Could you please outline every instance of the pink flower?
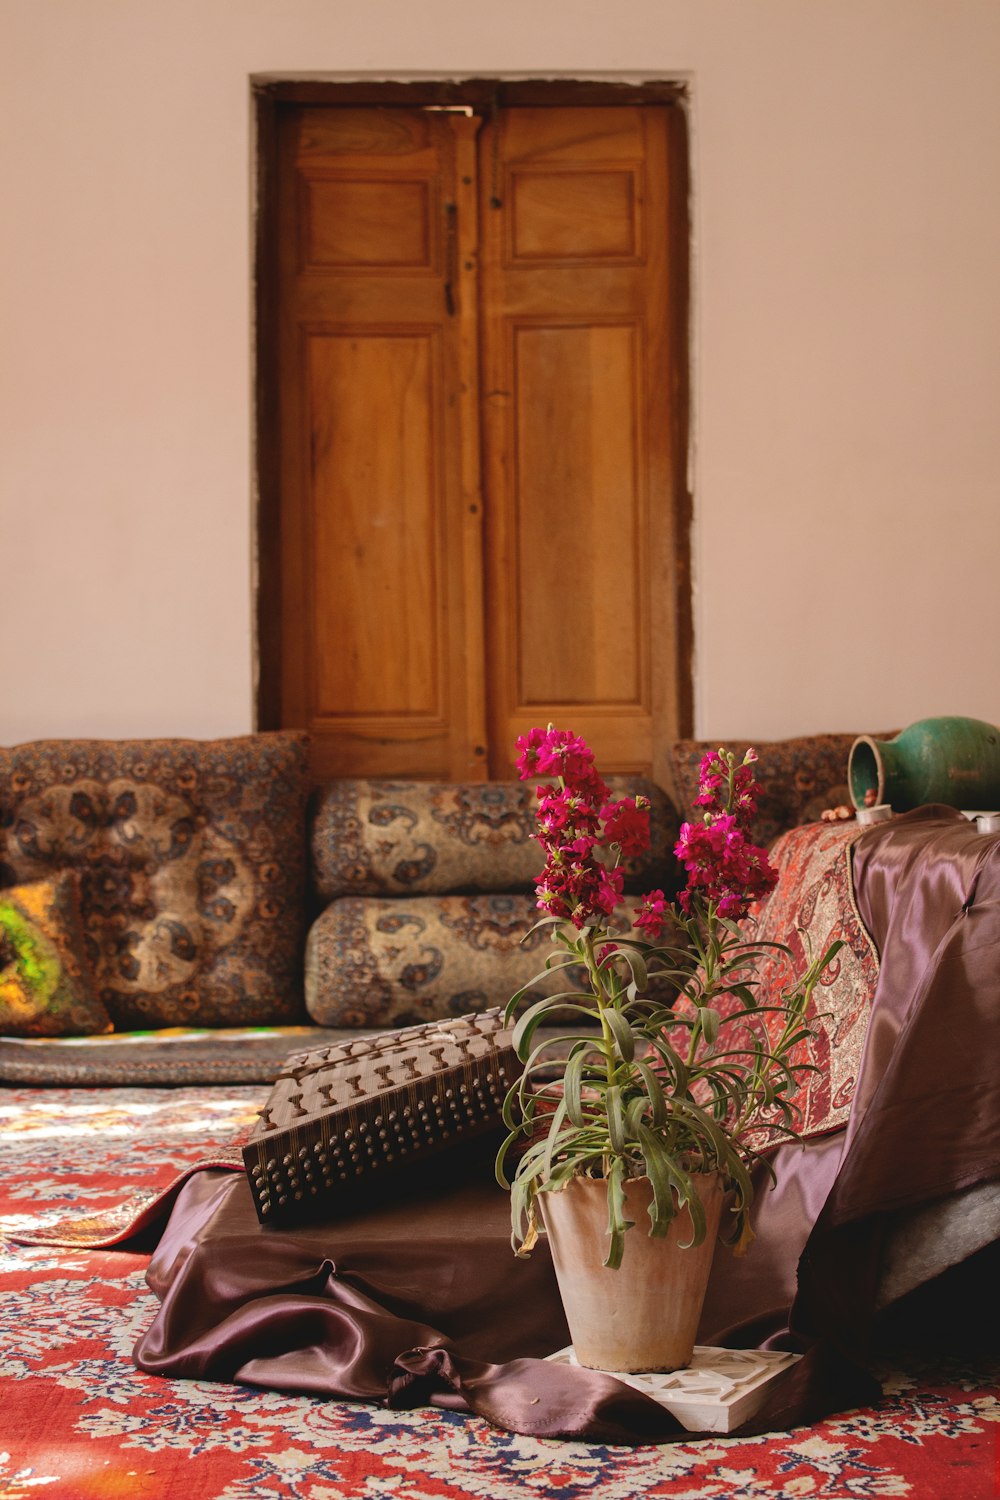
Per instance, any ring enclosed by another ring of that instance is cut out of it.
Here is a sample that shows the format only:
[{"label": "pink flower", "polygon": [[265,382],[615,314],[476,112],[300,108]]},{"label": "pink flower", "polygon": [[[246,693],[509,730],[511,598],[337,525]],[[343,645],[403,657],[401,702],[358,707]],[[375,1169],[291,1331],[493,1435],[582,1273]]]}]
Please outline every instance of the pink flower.
[{"label": "pink flower", "polygon": [[538,816],[538,825],[543,835],[547,837],[558,833],[570,824],[573,811],[568,793],[561,791],[555,791],[550,787],[539,787],[538,791],[539,803]]},{"label": "pink flower", "polygon": [[735,814],[745,825],[757,810],[757,801],[762,789],[754,777],[752,766],[758,759],[756,751],[751,748],[746,751],[742,763],[737,767],[733,754],[722,750],[710,752],[703,757],[699,770],[699,794],[694,800],[696,806],[707,808],[714,812]]},{"label": "pink flower", "polygon": [[518,737],[516,744],[519,754],[517,760],[517,767],[520,779],[529,779],[539,774],[537,768],[538,757],[547,732],[537,727],[531,729],[527,735]]},{"label": "pink flower", "polygon": [[[643,854],[650,846],[650,803],[643,796],[610,801],[608,788],[594,766],[593,752],[580,736],[552,727],[532,729],[518,740],[518,766],[521,777],[553,777],[559,782],[538,787],[538,831],[534,836],[546,853],[546,866],[535,887],[538,907],[577,926],[601,929],[623,900],[624,875],[615,861],[601,859],[605,848],[626,859]],[[733,754],[722,749],[708,753],[700,764],[698,805],[706,809],[703,820],[684,824],[674,851],[687,871],[687,886],[678,898],[681,909],[690,914],[696,902],[709,902],[721,917],[742,918],[751,903],[772,888],[776,878],[763,849],[753,844],[745,832],[761,789],[754,777],[755,750],[748,750],[738,765]],[[653,891],[643,899],[634,926],[651,940],[657,940],[670,911],[662,891]]]},{"label": "pink flower", "polygon": [[538,820],[543,839],[556,834],[565,837],[573,837],[580,831],[596,837],[598,831],[598,818],[594,804],[569,789],[559,790],[547,786],[538,788],[539,809]]},{"label": "pink flower", "polygon": [[740,814],[748,818],[757,811],[757,800],[763,788],[755,779],[750,765],[746,763],[734,770],[733,787],[734,803]]},{"label": "pink flower", "polygon": [[699,795],[694,799],[695,805],[723,810],[725,801],[725,795],[728,790],[728,772],[721,760],[719,753],[713,751],[703,756],[699,768]]},{"label": "pink flower", "polygon": [[667,914],[667,904],[662,890],[657,889],[644,896],[638,912],[634,920],[634,926],[653,942],[660,936]]},{"label": "pink flower", "polygon": [[621,902],[624,880],[624,873],[619,870],[608,870],[601,867],[598,879],[599,883],[595,898],[598,908],[607,915],[611,915]]},{"label": "pink flower", "polygon": [[570,910],[557,889],[542,880],[536,886],[537,908],[551,915],[561,918],[569,918]]},{"label": "pink flower", "polygon": [[517,763],[519,775],[523,780],[536,776],[555,776],[561,778],[566,787],[591,800],[599,802],[608,796],[608,788],[596,771],[593,764],[593,752],[582,738],[550,726],[546,731],[536,727],[516,740],[519,753]]},{"label": "pink flower", "polygon": [[593,851],[597,844],[597,839],[586,835],[579,835],[563,847],[564,851],[573,855],[577,862],[590,860],[593,855]]},{"label": "pink flower", "polygon": [[647,798],[639,796],[609,803],[602,807],[600,815],[606,840],[619,846],[622,856],[626,858],[637,856],[648,850],[650,842],[650,804]]},{"label": "pink flower", "polygon": [[692,900],[698,891],[715,904],[720,915],[737,919],[745,915],[750,904],[772,888],[777,878],[764,849],[750,843],[734,814],[725,814],[700,824],[684,823],[674,852],[688,871],[687,887],[678,898],[683,909],[690,914]]}]

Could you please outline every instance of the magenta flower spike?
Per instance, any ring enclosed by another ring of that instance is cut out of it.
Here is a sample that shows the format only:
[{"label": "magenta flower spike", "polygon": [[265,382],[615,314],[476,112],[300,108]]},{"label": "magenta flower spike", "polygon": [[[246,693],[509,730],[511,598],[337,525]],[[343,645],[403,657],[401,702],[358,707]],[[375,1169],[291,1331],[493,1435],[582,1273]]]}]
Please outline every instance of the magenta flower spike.
[{"label": "magenta flower spike", "polygon": [[[738,925],[777,881],[765,850],[753,843],[749,827],[762,789],[755,778],[756,753],[749,749],[740,762],[724,748],[704,756],[700,768],[697,817],[683,824],[674,850],[688,878],[674,904],[657,888],[643,896],[631,921],[621,921],[625,879],[621,861],[643,855],[650,847],[650,804],[642,796],[612,799],[583,738],[551,726],[534,728],[518,740],[518,770],[523,779],[539,777],[536,838],[546,858],[535,895],[556,949],[535,979],[563,985],[531,1000],[532,981],[511,996],[506,1020],[527,1004],[514,1029],[514,1047],[525,1069],[507,1097],[513,1124],[497,1158],[497,1180],[511,1188],[513,1244],[527,1254],[538,1234],[538,1195],[560,1191],[576,1175],[607,1181],[609,1268],[620,1265],[626,1231],[623,1189],[632,1178],[645,1175],[652,1182],[651,1233],[663,1234],[683,1202],[692,1214],[692,1246],[708,1233],[694,1181],[699,1174],[717,1174],[731,1198],[728,1240],[741,1254],[752,1237],[748,1217],[754,1191],[749,1169],[759,1157],[750,1133],[756,1119],[775,1136],[795,1136],[793,1092],[802,1068],[795,1051],[808,1031],[805,1009],[836,943],[758,1013],[753,923]],[[538,1037],[545,1017],[567,1005],[578,1029],[565,1060],[550,1055],[554,1040]],[[513,1145],[532,1142],[508,1181],[505,1163]]]}]

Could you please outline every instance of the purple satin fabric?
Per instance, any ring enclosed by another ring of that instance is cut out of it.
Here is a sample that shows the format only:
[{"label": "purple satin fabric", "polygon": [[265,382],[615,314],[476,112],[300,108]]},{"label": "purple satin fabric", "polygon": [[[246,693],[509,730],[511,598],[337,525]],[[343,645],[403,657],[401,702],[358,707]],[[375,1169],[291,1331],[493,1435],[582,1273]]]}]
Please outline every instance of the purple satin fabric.
[{"label": "purple satin fabric", "polygon": [[655,1403],[606,1376],[546,1364],[543,1357],[569,1340],[547,1252],[518,1262],[510,1249],[509,1200],[491,1180],[491,1151],[467,1161],[464,1180],[435,1182],[321,1225],[278,1231],[261,1229],[243,1176],[209,1171],[195,1176],[183,1186],[149,1269],[148,1281],[163,1303],[158,1318],[136,1347],[136,1363],[153,1374],[217,1380],[403,1406],[427,1404],[476,1412],[503,1428],[543,1435],[586,1435],[604,1441],[632,1441],[680,1434],[680,1427]]},{"label": "purple satin fabric", "polygon": [[[569,1341],[546,1244],[542,1242],[528,1260],[516,1260],[510,1248],[509,1200],[491,1181],[491,1153],[466,1163],[466,1178],[364,1207],[339,1221],[281,1232],[260,1228],[244,1176],[211,1170],[194,1175],[182,1188],[149,1268],[148,1281],[162,1303],[157,1319],[135,1348],[136,1363],[151,1374],[222,1381],[401,1406],[430,1405],[475,1412],[498,1427],[527,1434],[621,1443],[678,1439],[689,1434],[654,1401],[607,1375],[546,1363],[544,1357]],[[810,1175],[791,1173],[775,1193],[762,1195],[765,1253],[738,1260],[719,1254],[702,1324],[702,1340],[753,1346],[784,1323],[797,1255],[808,1228],[802,1208],[818,1190]],[[767,1430],[872,1394],[872,1387],[815,1351],[776,1388],[768,1407],[741,1431]],[[819,1142],[826,1177],[836,1166],[838,1142]]]},{"label": "purple satin fabric", "polygon": [[[829,1214],[836,1223],[873,1211],[909,1206],[983,1179],[1000,1164],[1000,897],[1000,838],[981,834],[960,814],[938,807],[921,809],[893,821],[880,839],[861,839],[855,847],[854,864],[859,910],[880,949],[881,969],[845,1146],[846,1161]],[[895,1163],[890,1182],[878,1164],[888,1152]],[[912,1150],[915,1121],[919,1127],[919,1150]]]},{"label": "purple satin fabric", "polygon": [[1000,1178],[1000,844],[996,835],[980,835],[975,825],[950,808],[935,806],[918,809],[864,833],[854,847],[854,876],[859,910],[880,951],[881,964],[858,1086],[845,1136],[842,1164],[807,1243],[799,1268],[799,1291],[791,1312],[792,1325],[806,1336],[825,1338],[856,1358],[865,1354],[874,1322],[880,1253],[885,1236],[911,1208],[943,1199],[960,1188]]},{"label": "purple satin fabric", "polygon": [[[545,1242],[524,1262],[510,1252],[508,1198],[492,1182],[491,1145],[485,1143],[456,1164],[455,1158],[427,1163],[418,1178],[345,1206],[344,1217],[306,1228],[276,1231],[259,1226],[244,1177],[213,1171],[196,1174],[182,1188],[149,1269],[162,1310],[134,1351],[137,1365],[149,1372],[402,1405],[430,1404],[475,1412],[501,1428],[529,1434],[625,1443],[688,1437],[659,1405],[607,1375],[547,1364],[542,1357],[569,1342]],[[757,1240],[743,1259],[717,1254],[698,1341],[744,1348],[768,1344],[807,1351],[742,1434],[784,1428],[874,1397],[878,1390],[859,1364],[873,1323],[881,1238],[893,1212],[1000,1173],[995,1025],[1000,949],[1000,846],[948,809],[925,809],[863,834],[855,850],[860,909],[884,958],[862,1074],[849,1128],[776,1153],[777,1187],[759,1191],[753,1216]]]}]

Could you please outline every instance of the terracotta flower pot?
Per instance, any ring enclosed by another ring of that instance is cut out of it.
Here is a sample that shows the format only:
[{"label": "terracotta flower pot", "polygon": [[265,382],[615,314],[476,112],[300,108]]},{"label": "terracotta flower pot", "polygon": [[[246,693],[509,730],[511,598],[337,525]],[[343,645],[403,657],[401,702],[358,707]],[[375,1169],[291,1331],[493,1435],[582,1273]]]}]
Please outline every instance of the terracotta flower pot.
[{"label": "terracotta flower pot", "polygon": [[575,1177],[559,1192],[541,1194],[538,1199],[577,1361],[588,1368],[626,1372],[668,1371],[689,1366],[712,1262],[724,1194],[720,1175],[698,1174],[693,1179],[707,1218],[707,1234],[699,1247],[681,1248],[691,1238],[692,1224],[686,1207],[678,1213],[665,1238],[649,1238],[648,1209],[653,1193],[647,1177],[630,1180],[625,1184],[627,1217],[635,1223],[625,1236],[622,1264],[616,1271],[603,1265],[608,1245],[607,1183],[601,1179]]}]

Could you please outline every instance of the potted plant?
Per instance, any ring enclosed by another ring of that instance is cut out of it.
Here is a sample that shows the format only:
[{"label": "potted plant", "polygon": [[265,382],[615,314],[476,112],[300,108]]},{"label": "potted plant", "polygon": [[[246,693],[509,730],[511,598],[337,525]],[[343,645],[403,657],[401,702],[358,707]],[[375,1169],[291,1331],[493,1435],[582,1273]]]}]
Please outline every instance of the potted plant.
[{"label": "potted plant", "polygon": [[[547,858],[535,890],[556,949],[546,962],[544,977],[560,970],[568,987],[528,1005],[514,1026],[514,1045],[524,1070],[505,1101],[506,1139],[497,1158],[497,1179],[511,1190],[514,1248],[526,1256],[537,1238],[540,1216],[549,1240],[577,1362],[594,1368],[623,1371],[671,1370],[689,1364],[720,1220],[725,1212],[724,1240],[742,1254],[750,1242],[751,1170],[767,1143],[796,1135],[794,1096],[808,1064],[799,1061],[810,1032],[805,1018],[811,993],[836,944],[776,993],[759,993],[758,967],[767,950],[754,942],[745,919],[752,903],[773,888],[776,877],[765,852],[747,834],[759,792],[752,749],[741,762],[721,749],[701,762],[700,821],[683,824],[676,850],[688,882],[672,906],[658,889],[643,897],[630,925],[616,920],[624,905],[622,863],[649,846],[649,808],[641,796],[613,801],[583,740],[549,725],[518,740],[521,779],[540,777],[537,838]],[[536,1039],[536,1030],[557,1010],[580,1019],[559,1041]],[[511,997],[508,1025],[539,978],[538,974]]]}]

